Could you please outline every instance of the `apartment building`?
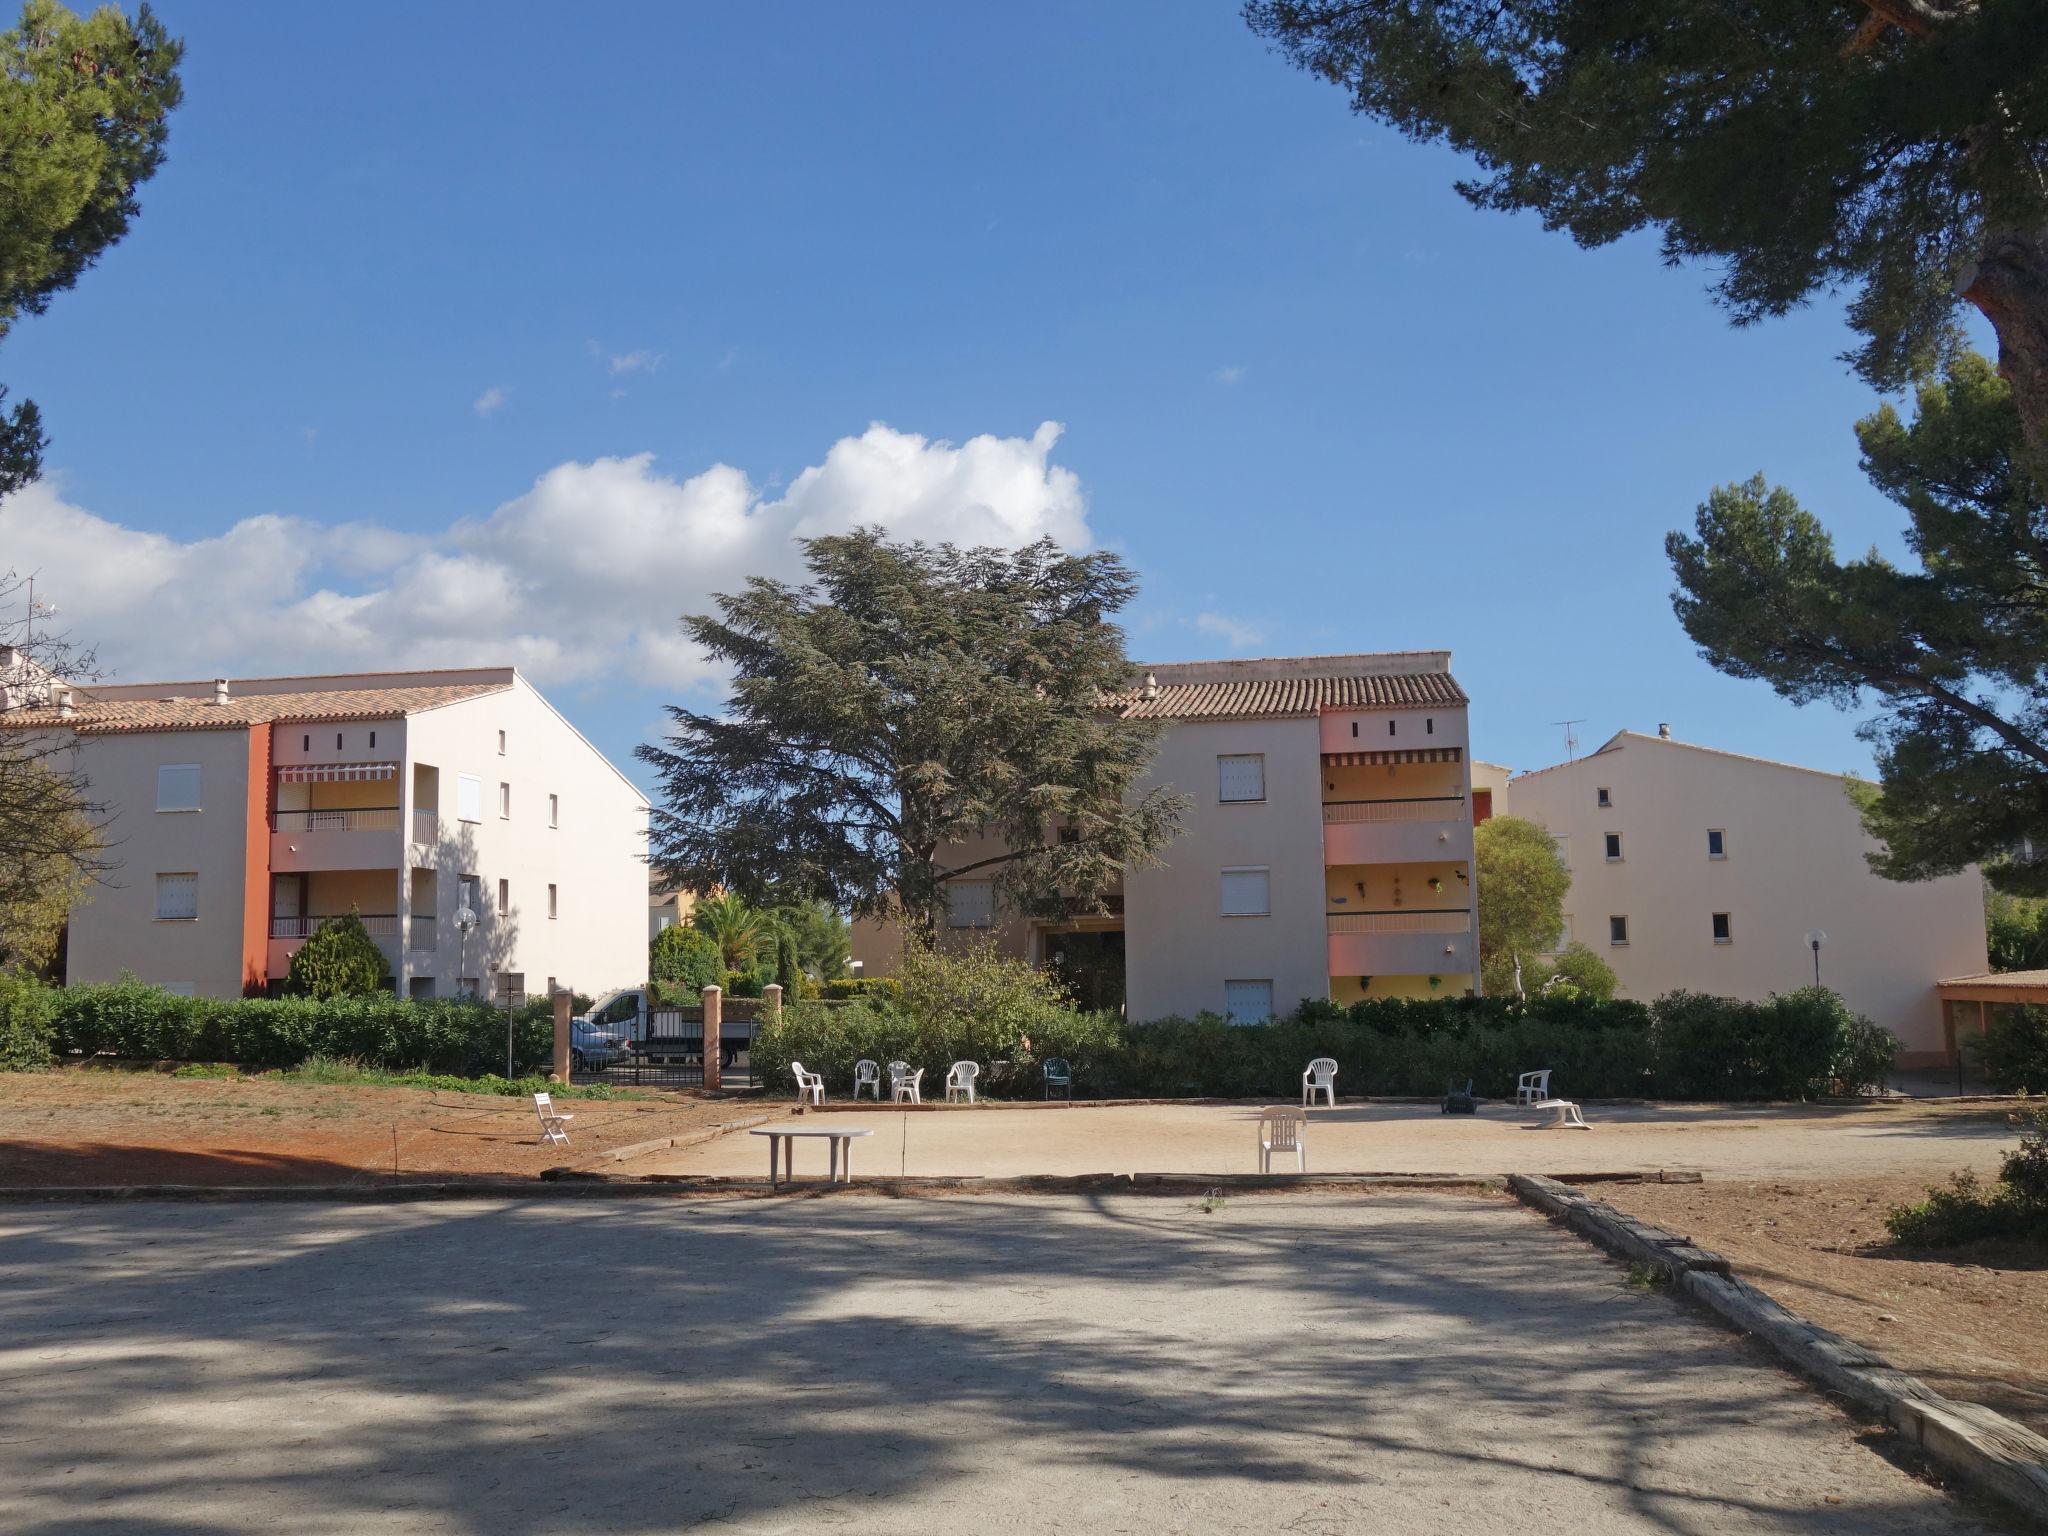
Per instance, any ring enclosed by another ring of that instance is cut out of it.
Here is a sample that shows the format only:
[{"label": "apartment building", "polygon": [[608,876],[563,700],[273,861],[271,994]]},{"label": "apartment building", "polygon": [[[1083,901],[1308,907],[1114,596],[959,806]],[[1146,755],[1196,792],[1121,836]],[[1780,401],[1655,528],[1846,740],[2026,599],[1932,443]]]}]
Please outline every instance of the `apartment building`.
[{"label": "apartment building", "polygon": [[402,994],[519,996],[558,985],[588,991],[645,980],[646,797],[510,667],[471,670],[68,687],[54,681],[9,695],[8,724],[65,736],[94,798],[110,806],[114,874],[70,916],[67,980],[108,981],[125,970],[175,990],[220,997],[277,989],[295,951],[324,919],[358,909]]},{"label": "apartment building", "polygon": [[[1170,785],[1193,802],[1161,865],[1128,871],[1106,912],[1046,923],[1004,913],[989,880],[957,879],[949,889],[947,928],[954,937],[992,931],[1008,952],[1088,978],[1121,969],[1121,997],[1134,1020],[1211,1011],[1245,1023],[1287,1012],[1306,997],[1458,996],[1476,988],[1478,971],[1471,871],[1473,825],[1466,696],[1451,675],[1446,651],[1162,664],[1141,667],[1131,689],[1104,702],[1126,718],[1164,722],[1167,729],[1143,787]],[[899,953],[894,933],[867,923],[856,927],[855,951],[868,974],[887,974]]]},{"label": "apartment building", "polygon": [[1573,876],[1566,902],[1568,935],[1589,945],[1612,964],[1624,995],[1647,1000],[1677,988],[1755,999],[1812,983],[1816,970],[1809,934],[1826,935],[1818,957],[1820,980],[1901,1039],[1903,1066],[1933,1065],[1947,1058],[1937,981],[1987,969],[1983,890],[1975,871],[1915,884],[1886,881],[1868,869],[1870,847],[1843,776],[1676,741],[1661,726],[1657,735],[1621,731],[1589,756],[1513,778],[1493,808],[1537,822],[1554,835]]}]

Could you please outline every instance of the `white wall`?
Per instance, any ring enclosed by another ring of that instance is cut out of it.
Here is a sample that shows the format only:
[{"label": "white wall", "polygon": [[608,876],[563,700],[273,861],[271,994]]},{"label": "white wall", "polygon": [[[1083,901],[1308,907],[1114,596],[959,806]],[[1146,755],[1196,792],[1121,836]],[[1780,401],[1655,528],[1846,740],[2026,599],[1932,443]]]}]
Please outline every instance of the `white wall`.
[{"label": "white wall", "polygon": [[[439,769],[439,842],[431,850],[412,843],[414,861],[436,865],[438,946],[432,957],[407,953],[408,975],[433,975],[438,995],[453,995],[463,976],[477,977],[488,991],[497,972],[519,972],[529,995],[538,995],[553,976],[559,985],[588,993],[645,982],[648,920],[647,809],[646,799],[522,679],[508,691],[416,713],[406,723],[407,762],[401,780],[407,829],[412,827],[414,764],[427,763]],[[478,875],[480,927],[469,938],[465,962],[454,922],[459,874]],[[482,820],[458,820],[458,778],[467,772],[482,780]],[[512,786],[511,816],[499,815],[499,784]],[[559,796],[559,826],[548,826],[548,795]],[[548,917],[548,885],[557,887],[557,917]],[[498,909],[499,879],[508,884],[509,907]],[[498,731],[506,732],[506,751],[499,754]]]},{"label": "white wall", "polygon": [[[209,731],[115,733],[78,737],[78,763],[90,782],[89,796],[111,808],[109,856],[117,865],[89,900],[72,912],[67,957],[67,982],[114,981],[124,969],[153,984],[189,987],[199,996],[235,997],[243,994],[244,893],[250,734],[244,729]],[[166,764],[199,764],[201,810],[157,813],[157,767]],[[163,922],[155,917],[158,873],[197,872],[198,920]]]},{"label": "white wall", "polygon": [[[1224,1009],[1226,980],[1272,979],[1276,1012],[1285,1013],[1305,997],[1326,997],[1329,987],[1324,899],[1319,726],[1315,719],[1278,721],[1182,724],[1168,727],[1143,787],[1168,783],[1192,798],[1180,835],[1164,852],[1164,865],[1126,872],[1126,986],[1129,1017],[1135,1020]],[[1262,918],[1220,916],[1221,871],[1227,866],[1260,866],[1270,869],[1270,915]],[[1216,759],[1219,754],[1265,753],[1266,800],[1257,803],[1219,802]]]},{"label": "white wall", "polygon": [[[1942,1048],[1936,980],[1985,970],[1987,963],[1981,883],[1975,871],[1922,883],[1887,882],[1870,871],[1863,856],[1871,847],[1840,777],[1628,733],[1618,748],[1514,780],[1506,808],[1565,838],[1574,881],[1565,901],[1573,934],[1613,964],[1625,996],[1648,1000],[1676,987],[1754,999],[1812,983],[1813,961],[1802,935],[1815,928],[1830,935],[1821,955],[1821,979],[1856,1009],[1898,1034],[1907,1053],[1921,1058]],[[1730,914],[1731,942],[1714,943],[1711,924],[1714,912]],[[1609,944],[1608,918],[1627,915],[1629,943]],[[1708,829],[1725,830],[1727,858],[1708,858]],[[1608,831],[1622,834],[1622,861],[1608,863],[1602,844]],[[1598,808],[1597,790],[1609,788],[1612,809]]]}]

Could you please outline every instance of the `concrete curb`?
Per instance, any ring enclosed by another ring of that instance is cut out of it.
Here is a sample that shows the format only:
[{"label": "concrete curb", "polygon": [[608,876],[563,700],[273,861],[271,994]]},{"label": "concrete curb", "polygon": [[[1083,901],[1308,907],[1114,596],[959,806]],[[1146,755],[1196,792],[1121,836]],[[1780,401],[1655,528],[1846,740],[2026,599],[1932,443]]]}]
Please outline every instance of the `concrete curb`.
[{"label": "concrete curb", "polygon": [[1973,1488],[2003,1501],[2039,1522],[2048,1523],[2048,1440],[1982,1405],[1945,1399],[1917,1378],[1893,1368],[1881,1356],[1791,1312],[1762,1291],[1731,1274],[1727,1259],[1648,1223],[1639,1222],[1557,1180],[1513,1174],[1505,1182],[1521,1201],[1558,1219],[1589,1240],[1615,1254],[1660,1269],[1681,1292],[1741,1332],[1761,1340],[1790,1365],[1826,1389],[1878,1416]]}]

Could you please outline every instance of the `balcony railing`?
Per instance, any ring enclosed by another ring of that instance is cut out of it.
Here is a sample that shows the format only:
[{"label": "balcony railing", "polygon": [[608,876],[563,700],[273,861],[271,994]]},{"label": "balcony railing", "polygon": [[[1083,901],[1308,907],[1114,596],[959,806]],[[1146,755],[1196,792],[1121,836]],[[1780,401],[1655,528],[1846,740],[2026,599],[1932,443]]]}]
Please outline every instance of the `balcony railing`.
[{"label": "balcony railing", "polygon": [[1323,802],[1323,819],[1327,823],[1419,822],[1458,821],[1465,818],[1467,801],[1463,795],[1361,800],[1327,801]]},{"label": "balcony railing", "polygon": [[[310,937],[323,923],[344,914],[322,914],[297,916],[275,916],[271,919],[270,936],[275,939],[302,939]],[[365,930],[372,937],[381,938],[397,937],[398,921],[396,914],[359,914]]]},{"label": "balcony railing", "polygon": [[400,807],[381,807],[293,810],[280,810],[273,813],[272,828],[278,832],[304,832],[328,830],[357,831],[396,831],[399,825]]},{"label": "balcony railing", "polygon": [[412,813],[412,841],[421,844],[434,844],[438,839],[438,814],[432,810],[416,810]]},{"label": "balcony railing", "polygon": [[435,916],[414,914],[409,918],[408,949],[413,952],[434,952],[437,948],[437,932]]},{"label": "balcony railing", "polygon": [[1452,934],[1470,932],[1472,914],[1466,909],[1406,909],[1394,911],[1331,912],[1327,916],[1328,934]]}]

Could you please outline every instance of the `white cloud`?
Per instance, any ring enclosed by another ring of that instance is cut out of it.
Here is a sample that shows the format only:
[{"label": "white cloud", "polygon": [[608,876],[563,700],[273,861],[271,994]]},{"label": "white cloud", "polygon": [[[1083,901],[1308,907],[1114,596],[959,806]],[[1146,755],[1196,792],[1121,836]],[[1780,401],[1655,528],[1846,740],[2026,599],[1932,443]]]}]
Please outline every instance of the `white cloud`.
[{"label": "white cloud", "polygon": [[484,391],[473,403],[473,409],[479,417],[488,417],[498,410],[506,403],[509,391],[504,387],[493,386]]},{"label": "white cloud", "polygon": [[645,349],[640,349],[628,353],[611,355],[609,359],[609,371],[614,376],[637,372],[652,372],[658,369],[664,360],[664,354]]},{"label": "white cloud", "polygon": [[1016,545],[1047,535],[1076,550],[1092,542],[1079,477],[1050,461],[1062,428],[1048,421],[1029,438],[981,436],[956,445],[879,425],[841,440],[773,497],[724,463],[682,479],[658,472],[651,454],[559,464],[491,513],[416,532],[359,522],[330,524],[274,513],[245,519],[216,536],[187,541],[114,523],[70,502],[46,479],[0,503],[8,566],[37,572],[39,587],[63,606],[68,626],[120,680],[514,663],[544,683],[617,676],[671,689],[713,679],[715,669],[681,637],[676,620],[752,575],[801,576],[796,538],[880,522],[898,537]]},{"label": "white cloud", "polygon": [[1199,632],[1222,639],[1231,649],[1241,650],[1257,644],[1264,638],[1264,630],[1257,625],[1214,612],[1201,612],[1191,621]]},{"label": "white cloud", "polygon": [[1245,376],[1247,371],[1245,367],[1240,365],[1226,365],[1216,368],[1211,375],[1212,382],[1226,386],[1238,384]]}]

